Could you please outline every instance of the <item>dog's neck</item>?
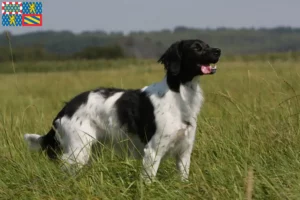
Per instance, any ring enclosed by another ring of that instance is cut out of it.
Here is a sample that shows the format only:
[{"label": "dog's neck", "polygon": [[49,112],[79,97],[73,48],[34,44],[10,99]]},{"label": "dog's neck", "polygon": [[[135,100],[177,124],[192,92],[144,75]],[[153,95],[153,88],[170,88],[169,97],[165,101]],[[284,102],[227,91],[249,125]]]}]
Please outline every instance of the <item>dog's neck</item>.
[{"label": "dog's neck", "polygon": [[187,86],[191,86],[193,87],[197,85],[199,81],[199,76],[195,77],[193,77],[185,75],[173,75],[168,73],[170,72],[167,72],[165,77],[169,88],[174,92],[180,92],[180,89],[182,85]]},{"label": "dog's neck", "polygon": [[171,89],[167,81],[167,77],[165,77],[161,82],[155,83],[149,86],[142,88],[142,91],[144,91],[151,95],[155,98],[164,98],[168,102],[172,104],[177,104],[179,109],[180,109],[182,121],[193,126],[196,126],[197,121],[197,116],[200,110],[202,103],[204,99],[203,98],[202,91],[199,84],[199,77],[196,77],[190,81],[179,85],[178,92]]},{"label": "dog's neck", "polygon": [[190,81],[180,85],[180,95],[185,107],[187,107],[186,110],[186,114],[189,118],[189,119],[190,124],[193,120],[193,123],[196,123],[196,121],[194,121],[196,118],[200,110],[202,103],[204,99],[203,97],[202,90],[200,87],[199,82],[199,76],[197,77],[195,77]]},{"label": "dog's neck", "polygon": [[174,92],[178,92],[179,94],[180,86],[181,82],[179,77],[178,76],[174,76],[167,73],[165,79],[167,84],[171,91],[172,90]]},{"label": "dog's neck", "polygon": [[195,77],[190,81],[183,83],[179,83],[178,89],[176,90],[175,90],[170,87],[175,86],[173,85],[170,86],[168,76],[167,76],[162,80],[162,84],[166,84],[169,88],[172,93],[177,96],[180,97],[179,100],[181,102],[178,102],[180,105],[182,113],[182,119],[192,124],[197,122],[195,120],[200,110],[203,100],[202,89],[200,88],[199,81],[199,76]]},{"label": "dog's neck", "polygon": [[199,86],[199,76],[194,77],[186,80],[182,78],[178,75],[178,76],[171,75],[167,73],[164,79],[166,82],[168,86],[173,92],[177,92],[180,93],[180,88],[185,87],[193,89],[197,89]]}]

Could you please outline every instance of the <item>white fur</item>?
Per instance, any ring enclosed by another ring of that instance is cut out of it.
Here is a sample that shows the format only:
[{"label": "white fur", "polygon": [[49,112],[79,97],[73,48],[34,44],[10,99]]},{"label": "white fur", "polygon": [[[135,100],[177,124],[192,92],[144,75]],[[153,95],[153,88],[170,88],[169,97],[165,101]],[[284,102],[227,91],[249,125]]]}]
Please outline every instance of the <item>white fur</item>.
[{"label": "white fur", "polygon": [[30,149],[33,150],[40,150],[41,148],[39,140],[41,137],[41,135],[35,134],[26,134],[25,133],[24,138],[27,142]]}]

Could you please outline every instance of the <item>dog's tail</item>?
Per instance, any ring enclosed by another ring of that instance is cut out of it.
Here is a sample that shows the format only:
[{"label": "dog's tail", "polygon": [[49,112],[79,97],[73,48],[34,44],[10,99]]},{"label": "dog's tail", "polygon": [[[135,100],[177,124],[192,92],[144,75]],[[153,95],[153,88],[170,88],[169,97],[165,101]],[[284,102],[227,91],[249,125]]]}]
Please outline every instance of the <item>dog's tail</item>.
[{"label": "dog's tail", "polygon": [[39,150],[45,151],[49,158],[53,159],[57,158],[57,154],[60,148],[60,144],[55,135],[56,134],[54,129],[52,127],[51,129],[47,134],[42,136],[37,134],[25,134],[24,137],[25,141],[27,142],[30,149],[38,151]]}]

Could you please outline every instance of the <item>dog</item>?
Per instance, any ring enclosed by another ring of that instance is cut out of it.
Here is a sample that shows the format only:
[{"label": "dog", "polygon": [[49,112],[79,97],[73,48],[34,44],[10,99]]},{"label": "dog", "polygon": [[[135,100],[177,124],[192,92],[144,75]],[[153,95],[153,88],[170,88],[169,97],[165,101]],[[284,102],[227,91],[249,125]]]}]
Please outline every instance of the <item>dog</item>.
[{"label": "dog", "polygon": [[43,136],[36,134],[25,134],[24,138],[31,149],[44,151],[52,159],[60,158],[67,164],[67,168],[74,166],[82,166],[88,163],[91,155],[91,149],[94,143],[109,144],[117,147],[126,142],[127,153],[136,158],[141,158],[143,167],[141,174],[142,178],[149,182],[155,177],[162,158],[167,154],[175,157],[178,170],[182,180],[188,180],[191,155],[195,138],[197,123],[197,117],[204,99],[199,83],[199,76],[213,74],[217,71],[215,64],[219,61],[221,53],[220,48],[213,48],[201,40],[182,40],[172,44],[160,58],[158,62],[163,64],[166,72],[163,80],[140,89],[100,88],[82,93],[76,96],[66,104],[53,120],[52,127],[48,133]]}]

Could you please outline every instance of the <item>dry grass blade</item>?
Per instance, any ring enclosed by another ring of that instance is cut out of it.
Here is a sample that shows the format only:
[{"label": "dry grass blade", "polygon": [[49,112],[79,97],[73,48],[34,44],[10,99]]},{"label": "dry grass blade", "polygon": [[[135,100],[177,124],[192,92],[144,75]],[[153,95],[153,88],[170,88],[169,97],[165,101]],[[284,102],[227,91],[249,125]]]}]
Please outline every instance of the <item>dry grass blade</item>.
[{"label": "dry grass blade", "polygon": [[254,181],[254,174],[253,169],[251,166],[248,171],[248,173],[246,179],[246,200],[252,200],[253,193]]}]

